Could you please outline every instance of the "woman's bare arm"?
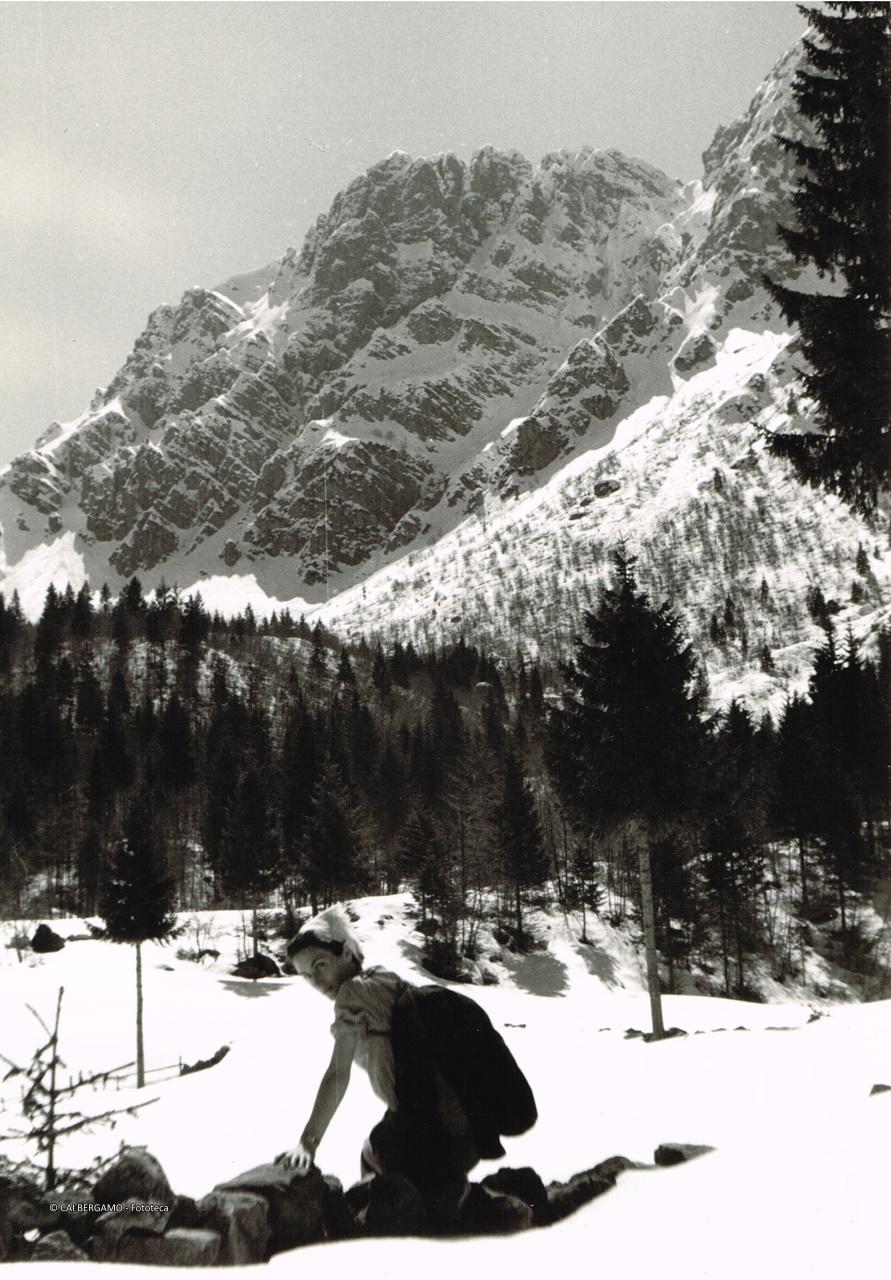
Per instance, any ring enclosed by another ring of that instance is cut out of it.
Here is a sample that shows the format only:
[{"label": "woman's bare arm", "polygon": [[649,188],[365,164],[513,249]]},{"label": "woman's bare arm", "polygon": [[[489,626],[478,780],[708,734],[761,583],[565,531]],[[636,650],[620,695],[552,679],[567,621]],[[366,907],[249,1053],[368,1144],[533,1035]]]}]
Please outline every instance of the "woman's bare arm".
[{"label": "woman's bare arm", "polygon": [[308,1171],[316,1151],[330,1123],[346,1092],[349,1082],[354,1050],[354,1041],[349,1035],[336,1038],[331,1059],[320,1083],[312,1110],[297,1147],[278,1157],[277,1162],[302,1172]]}]

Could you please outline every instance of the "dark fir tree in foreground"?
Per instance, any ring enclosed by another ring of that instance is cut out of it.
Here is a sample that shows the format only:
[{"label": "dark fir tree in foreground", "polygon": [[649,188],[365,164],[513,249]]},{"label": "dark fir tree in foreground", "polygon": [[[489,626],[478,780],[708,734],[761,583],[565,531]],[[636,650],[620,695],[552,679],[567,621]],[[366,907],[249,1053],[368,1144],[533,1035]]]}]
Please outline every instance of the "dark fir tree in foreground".
[{"label": "dark fir tree in foreground", "polygon": [[585,614],[587,638],[578,640],[576,658],[564,670],[568,686],[562,709],[552,712],[548,748],[551,771],[567,806],[605,837],[615,834],[637,848],[641,901],[654,1035],[663,1035],[652,888],[651,851],[660,841],[683,830],[697,801],[704,739],[696,664],[690,648],[682,640],[678,618],[666,603],[656,608],[637,586],[634,560],[622,549],[614,553],[614,582],[602,594],[599,612]]},{"label": "dark fir tree in foreground", "polygon": [[799,263],[813,263],[821,275],[834,281],[832,292],[804,292],[765,280],[785,316],[800,328],[802,351],[809,365],[802,375],[807,391],[817,404],[814,433],[769,435],[772,451],[790,460],[802,480],[836,493],[864,514],[874,511],[879,492],[888,488],[891,457],[891,208],[889,204],[889,121],[891,117],[891,8],[885,3],[829,3],[824,10],[803,10],[812,32],[804,42],[808,62],[796,75],[793,91],[799,108],[817,134],[815,142],[780,138],[805,171],[793,198],[798,228],[779,227],[781,237]]},{"label": "dark fir tree in foreground", "polygon": [[145,940],[162,941],[171,936],[176,921],[171,913],[173,900],[173,882],[166,874],[161,852],[155,840],[151,796],[145,791],[138,797],[129,814],[124,838],[118,843],[110,876],[106,884],[102,912],[110,940],[135,946],[136,967],[137,1087],[143,1087],[145,1081],[144,1062],[142,963],[141,946]]}]

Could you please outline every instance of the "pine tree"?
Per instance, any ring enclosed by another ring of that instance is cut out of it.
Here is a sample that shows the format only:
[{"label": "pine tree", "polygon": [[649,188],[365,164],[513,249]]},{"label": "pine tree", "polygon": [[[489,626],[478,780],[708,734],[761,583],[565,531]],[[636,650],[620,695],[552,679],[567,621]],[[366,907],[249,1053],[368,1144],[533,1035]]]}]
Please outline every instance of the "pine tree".
[{"label": "pine tree", "polygon": [[543,719],[545,712],[545,702],[541,675],[538,665],[532,668],[529,686],[529,715],[533,723],[538,723]]},{"label": "pine tree", "polygon": [[430,711],[430,738],[435,751],[442,760],[453,761],[462,754],[464,747],[464,727],[460,708],[453,694],[442,679],[438,679],[433,690]]},{"label": "pine tree", "polygon": [[387,662],[382,651],[378,648],[374,657],[371,676],[373,684],[381,701],[387,701],[392,689],[392,680]]},{"label": "pine tree", "polygon": [[550,869],[543,845],[541,829],[534,802],[516,755],[510,750],[505,760],[504,781],[498,815],[501,859],[513,902],[518,943],[522,946],[524,938],[522,905],[525,890],[546,884]]},{"label": "pine tree", "polygon": [[805,293],[766,278],[765,282],[784,315],[800,329],[802,350],[810,368],[802,375],[807,392],[817,404],[816,431],[799,435],[775,434],[768,437],[772,451],[791,460],[801,480],[837,494],[864,514],[874,510],[880,490],[888,489],[891,458],[891,269],[889,230],[889,137],[891,121],[891,10],[886,3],[832,3],[821,9],[802,9],[812,30],[804,43],[808,63],[796,73],[793,91],[800,111],[813,126],[815,141],[779,138],[805,172],[793,197],[798,227],[779,227],[781,238],[799,263],[813,262],[820,275],[842,283],[842,291]]},{"label": "pine tree", "polygon": [[52,661],[62,642],[64,631],[64,618],[62,602],[52,582],[47,588],[43,610],[36,626],[34,645],[35,660],[39,667]]},{"label": "pine tree", "polygon": [[81,587],[77,595],[71,618],[71,625],[72,635],[75,641],[82,643],[88,642],[93,633],[95,617],[89,585],[85,582]]},{"label": "pine tree", "polygon": [[277,868],[278,849],[273,826],[270,817],[265,779],[256,765],[251,763],[228,798],[221,832],[219,873],[224,890],[239,897],[242,910],[250,903],[253,922],[253,949],[256,956],[258,934],[256,918],[258,896],[270,888]]},{"label": "pine tree", "polygon": [[327,651],[324,640],[324,634],[321,623],[317,623],[312,632],[312,645],[308,667],[309,673],[313,676],[320,679],[328,673],[328,662]]},{"label": "pine tree", "polygon": [[124,836],[116,848],[111,872],[104,889],[102,913],[110,941],[134,945],[136,959],[137,1088],[145,1084],[144,1059],[142,961],[141,943],[149,940],[162,941],[170,937],[175,927],[175,918],[172,914],[173,883],[166,873],[162,851],[157,841],[151,793],[142,791],[128,813]]},{"label": "pine tree", "polygon": [[103,855],[102,844],[98,830],[94,825],[90,823],[79,845],[77,852],[77,878],[79,895],[81,900],[81,910],[88,914],[93,914],[100,891],[103,866]]},{"label": "pine tree", "polygon": [[401,829],[406,820],[406,783],[403,763],[389,740],[384,747],[371,789],[371,802],[374,824],[374,846],[380,853],[381,864],[378,870],[386,893],[398,892],[400,880],[400,865],[397,851]]},{"label": "pine tree", "polygon": [[6,603],[4,596],[0,592],[0,677],[7,677],[13,669],[19,640],[23,629],[24,620],[17,592],[14,592],[10,602]]},{"label": "pine tree", "polygon": [[339,773],[333,765],[327,764],[322,769],[313,792],[312,808],[306,832],[304,874],[314,912],[320,903],[327,905],[339,897],[346,896],[361,878],[359,863],[360,850],[348,796]]},{"label": "pine tree", "polygon": [[163,712],[158,732],[159,743],[161,750],[160,770],[162,782],[176,792],[192,785],[196,777],[195,754],[191,724],[187,713],[177,695],[173,694]]},{"label": "pine tree", "polygon": [[342,647],[340,653],[336,677],[337,682],[343,685],[355,686],[356,680],[351,661],[346,647]]},{"label": "pine tree", "polygon": [[187,598],[181,612],[178,641],[181,647],[193,656],[197,655],[202,645],[207,639],[210,628],[210,618],[205,609],[200,595],[197,592]]},{"label": "pine tree", "polygon": [[297,870],[307,821],[312,809],[312,800],[319,769],[319,754],[314,722],[303,703],[299,701],[292,709],[287,719],[279,762],[278,785],[282,832],[282,849],[286,874],[294,874]]},{"label": "pine tree", "polygon": [[104,708],[101,687],[91,662],[85,659],[81,663],[77,673],[75,720],[78,727],[90,732],[96,731],[102,723]]},{"label": "pine tree", "polygon": [[693,651],[682,639],[679,620],[666,602],[657,608],[637,586],[634,560],[622,548],[613,554],[614,581],[602,594],[599,612],[584,614],[587,639],[578,640],[575,660],[563,669],[568,686],[561,709],[552,713],[547,754],[554,782],[568,807],[590,826],[608,831],[622,829],[637,843],[650,994],[655,1035],[663,1034],[655,943],[650,848],[686,821],[698,798],[704,735],[700,720],[702,699]]},{"label": "pine tree", "polygon": [[453,914],[453,890],[449,873],[447,851],[438,829],[429,813],[422,809],[414,809],[405,822],[400,841],[399,860],[406,879],[413,885],[421,907],[421,926],[426,925],[432,915],[447,919]]},{"label": "pine tree", "polygon": [[847,892],[863,888],[868,859],[863,836],[873,814],[879,811],[886,791],[887,741],[882,741],[880,699],[873,669],[861,658],[859,647],[849,633],[845,653],[840,653],[831,624],[823,644],[815,654],[813,671],[809,683],[811,728],[814,756],[812,776],[814,785],[813,823],[822,838],[827,870],[837,890],[843,940],[847,946],[848,929]]},{"label": "pine tree", "polygon": [[732,949],[736,964],[736,989],[741,992],[745,989],[745,954],[758,943],[758,923],[754,911],[755,889],[762,879],[762,850],[766,837],[769,790],[755,728],[747,710],[734,700],[723,717],[712,742],[709,775],[711,794],[709,798],[709,879],[715,895],[723,951],[726,994],[731,994],[729,958]]},{"label": "pine tree", "polygon": [[121,593],[120,600],[134,624],[134,629],[138,631],[142,628],[145,611],[147,606],[143,593],[141,581],[134,576]]}]

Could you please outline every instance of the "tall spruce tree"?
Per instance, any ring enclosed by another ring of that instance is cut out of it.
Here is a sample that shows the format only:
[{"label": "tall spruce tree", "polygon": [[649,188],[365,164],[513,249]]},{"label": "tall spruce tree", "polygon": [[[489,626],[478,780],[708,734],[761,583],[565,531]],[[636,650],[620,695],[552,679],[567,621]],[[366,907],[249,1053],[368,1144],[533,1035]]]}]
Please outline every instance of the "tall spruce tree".
[{"label": "tall spruce tree", "polygon": [[817,729],[810,703],[799,695],[792,695],[783,709],[777,736],[777,784],[774,799],[774,826],[777,834],[796,840],[799,857],[802,911],[806,913],[810,905],[810,888],[808,858],[810,841],[819,831],[818,815],[821,803],[820,758]]},{"label": "tall spruce tree", "polygon": [[889,200],[889,142],[891,118],[891,10],[887,3],[828,3],[824,9],[801,9],[811,28],[804,45],[808,62],[796,73],[793,92],[802,115],[809,120],[816,138],[814,142],[785,137],[778,139],[805,170],[793,198],[798,227],[779,227],[781,237],[799,263],[813,263],[820,275],[836,282],[832,291],[804,292],[766,278],[766,285],[788,319],[800,328],[802,350],[809,367],[801,376],[817,406],[816,431],[803,434],[776,434],[768,437],[772,451],[791,460],[801,480],[837,494],[862,513],[873,511],[880,491],[888,488],[891,462],[891,211]]},{"label": "tall spruce tree", "polygon": [[766,842],[767,812],[769,785],[763,752],[757,731],[747,710],[735,699],[722,717],[712,743],[710,775],[711,791],[708,807],[708,879],[716,904],[724,970],[725,994],[731,995],[730,958],[732,951],[736,964],[736,989],[739,994],[744,994],[746,978],[745,956],[759,941],[755,890],[763,879],[763,847]]},{"label": "tall spruce tree", "polygon": [[623,831],[637,846],[648,979],[655,1036],[663,1034],[652,890],[651,849],[669,834],[685,826],[698,799],[705,732],[700,719],[702,698],[693,651],[683,640],[678,619],[667,602],[656,608],[636,584],[635,561],[622,547],[613,554],[614,580],[602,593],[598,612],[583,615],[588,638],[578,640],[575,660],[563,669],[568,686],[561,709],[553,711],[549,727],[548,757],[554,781],[565,802],[587,825],[603,832]]},{"label": "tall spruce tree", "polygon": [[173,885],[166,873],[162,849],[157,841],[151,794],[146,789],[137,797],[128,814],[123,838],[117,845],[110,874],[105,886],[101,911],[111,941],[135,946],[136,973],[137,1087],[143,1087],[145,1080],[143,1018],[142,943],[149,940],[162,941],[171,936],[175,927],[175,918],[172,913]]},{"label": "tall spruce tree", "polygon": [[550,868],[543,844],[541,828],[534,802],[519,762],[513,751],[509,751],[505,761],[503,788],[498,812],[501,862],[510,891],[515,917],[518,944],[523,945],[523,896],[528,889],[544,885],[548,878]]},{"label": "tall spruce tree", "polygon": [[219,874],[224,890],[237,897],[242,911],[250,906],[252,921],[252,946],[255,957],[258,949],[258,897],[272,888],[278,869],[278,844],[269,813],[269,800],[266,776],[255,763],[250,763],[232,791],[225,809],[221,833]]},{"label": "tall spruce tree", "polygon": [[828,627],[823,645],[816,652],[809,687],[812,730],[816,747],[815,774],[818,782],[815,809],[817,830],[822,839],[827,871],[837,890],[843,945],[848,946],[847,892],[866,888],[870,852],[865,837],[886,793],[887,742],[881,728],[878,692],[872,667],[861,658],[857,644],[849,634],[845,653],[839,652],[832,626]]},{"label": "tall spruce tree", "polygon": [[360,849],[349,797],[336,766],[328,763],[322,767],[313,791],[312,806],[305,837],[304,877],[314,914],[320,904],[327,906],[337,898],[345,896],[361,880]]}]

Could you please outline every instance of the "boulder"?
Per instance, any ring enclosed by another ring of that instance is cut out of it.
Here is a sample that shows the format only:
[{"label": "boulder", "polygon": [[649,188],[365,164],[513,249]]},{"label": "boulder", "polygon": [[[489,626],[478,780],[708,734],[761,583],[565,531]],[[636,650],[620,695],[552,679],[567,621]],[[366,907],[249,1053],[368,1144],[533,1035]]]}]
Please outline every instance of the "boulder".
[{"label": "boulder", "polygon": [[116,1261],[151,1266],[210,1266],[216,1263],[220,1253],[221,1242],[219,1234],[211,1229],[172,1228],[161,1235],[130,1233],[118,1238],[102,1235],[95,1236],[90,1254],[95,1261],[108,1262]]},{"label": "boulder", "polygon": [[633,1161],[626,1157],[620,1155],[608,1158],[594,1166],[592,1172],[601,1177],[615,1179],[619,1173],[627,1170],[652,1168],[652,1166]]},{"label": "boulder", "polygon": [[[44,1227],[44,1231],[53,1231],[58,1229],[60,1218],[64,1230],[76,1244],[82,1245],[85,1250],[91,1247],[87,1243],[96,1228],[96,1221],[100,1213],[92,1213],[84,1208],[81,1210],[74,1210],[63,1215],[58,1212],[52,1213],[51,1219]],[[60,1197],[47,1197],[43,1203],[58,1202]]]},{"label": "boulder", "polygon": [[710,1145],[675,1143],[668,1143],[659,1145],[654,1154],[654,1160],[657,1166],[668,1167],[685,1162],[714,1150]]},{"label": "boulder", "polygon": [[31,1256],[31,1261],[88,1261],[88,1255],[74,1243],[66,1231],[60,1229],[43,1236],[36,1241]]},{"label": "boulder", "polygon": [[324,1175],[323,1179],[325,1186],[324,1213],[324,1226],[326,1239],[335,1240],[348,1238],[356,1234],[356,1223],[348,1204],[340,1180],[332,1175]]},{"label": "boulder", "polygon": [[514,1195],[504,1195],[481,1183],[471,1185],[461,1210],[460,1225],[461,1234],[500,1234],[512,1233],[532,1227],[533,1212],[528,1203]]},{"label": "boulder", "polygon": [[22,1255],[24,1232],[39,1228],[49,1230],[58,1225],[58,1213],[50,1214],[46,1205],[42,1203],[40,1190],[35,1184],[11,1168],[8,1173],[0,1174],[0,1262],[15,1260]]},{"label": "boulder", "polygon": [[344,1199],[353,1217],[357,1234],[379,1236],[404,1236],[422,1234],[425,1228],[426,1216],[423,1201],[416,1187],[407,1179],[398,1175],[376,1175],[351,1186]]},{"label": "boulder", "polygon": [[120,1203],[132,1201],[152,1202],[172,1207],[176,1198],[159,1162],[143,1147],[125,1148],[121,1156],[100,1178],[94,1186],[90,1197],[94,1204],[111,1202]]},{"label": "boulder", "polygon": [[325,1205],[328,1189],[318,1169],[314,1167],[306,1174],[274,1164],[265,1164],[250,1170],[214,1188],[214,1191],[244,1191],[259,1194],[265,1198],[269,1207],[271,1234],[270,1253],[276,1253],[325,1238]]},{"label": "boulder", "polygon": [[267,1261],[272,1236],[269,1205],[264,1196],[254,1192],[215,1190],[196,1203],[203,1227],[215,1231],[220,1237],[221,1243],[217,1264],[248,1265]]},{"label": "boulder", "polygon": [[65,946],[65,941],[45,923],[41,923],[37,928],[31,940],[31,949],[38,953],[47,953],[59,951]]},{"label": "boulder", "polygon": [[203,1226],[197,1203],[191,1196],[177,1195],[172,1205],[168,1221],[168,1229],[175,1227],[185,1227],[189,1228]]},{"label": "boulder", "polygon": [[[96,1230],[99,1215],[86,1209],[79,1209],[67,1212],[61,1217],[63,1229],[76,1245],[87,1247],[87,1242]],[[53,1210],[51,1218],[47,1209],[48,1220],[44,1227],[47,1232],[53,1231],[60,1226],[60,1214]],[[53,1201],[58,1202],[58,1196],[44,1198],[44,1206]]]},{"label": "boulder", "polygon": [[886,1092],[891,1090],[891,1086],[881,1083],[875,1083],[870,1090],[870,1096],[872,1096]]},{"label": "boulder", "polygon": [[515,1169],[504,1167],[482,1179],[481,1186],[497,1193],[515,1197],[528,1205],[533,1215],[533,1221],[537,1223],[545,1212],[548,1204],[548,1192],[542,1180],[536,1171],[530,1167]]},{"label": "boulder", "polygon": [[540,1222],[545,1223],[553,1223],[561,1220],[612,1188],[615,1184],[615,1176],[603,1176],[592,1169],[573,1176],[568,1183],[554,1182],[548,1186],[548,1205],[540,1215]]},{"label": "boulder", "polygon": [[270,957],[259,953],[242,961],[238,962],[231,972],[234,977],[256,980],[261,978],[281,976],[277,963]]},{"label": "boulder", "polygon": [[170,1204],[132,1199],[119,1210],[113,1210],[99,1215],[93,1214],[94,1222],[94,1234],[105,1238],[110,1241],[117,1241],[125,1235],[134,1232],[146,1235],[162,1235],[169,1224]]}]

